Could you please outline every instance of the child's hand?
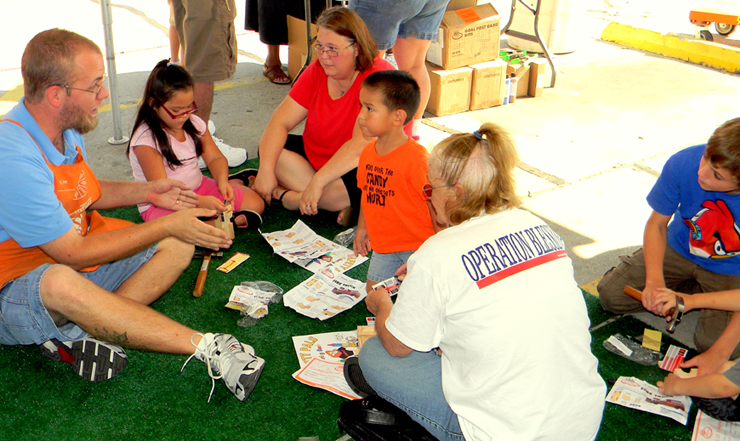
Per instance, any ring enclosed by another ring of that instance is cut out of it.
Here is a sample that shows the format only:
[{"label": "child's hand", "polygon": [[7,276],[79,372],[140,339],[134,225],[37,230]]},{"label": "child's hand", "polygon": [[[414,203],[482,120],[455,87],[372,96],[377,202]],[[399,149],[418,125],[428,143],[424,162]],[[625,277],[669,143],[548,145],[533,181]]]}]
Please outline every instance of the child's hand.
[{"label": "child's hand", "polygon": [[[653,303],[657,314],[662,316],[666,316],[671,309],[677,306],[676,296],[675,292],[667,288],[658,288],[653,292],[655,293]],[[666,317],[667,320],[670,320],[670,317]]]},{"label": "child's hand", "polygon": [[198,203],[198,208],[204,208],[213,210],[217,210],[218,212],[222,212],[226,211],[226,207],[220,199],[213,196],[199,196]]},{"label": "child's hand", "polygon": [[371,251],[371,247],[369,237],[366,229],[358,227],[355,236],[353,243],[353,248],[355,255],[360,254],[363,256],[367,256],[368,251]]},{"label": "child's hand", "polygon": [[660,393],[671,396],[675,395],[679,395],[675,389],[677,383],[681,381],[681,379],[672,373],[665,377],[665,378],[662,382],[658,381],[656,384],[658,388]]},{"label": "child's hand", "polygon": [[218,188],[223,200],[227,201],[227,204],[231,205],[233,210],[234,192],[233,188],[228,182],[218,183]]},{"label": "child's hand", "polygon": [[400,280],[398,281],[403,281],[405,278],[407,274],[407,263],[403,263],[398,269],[395,273],[394,275]]}]

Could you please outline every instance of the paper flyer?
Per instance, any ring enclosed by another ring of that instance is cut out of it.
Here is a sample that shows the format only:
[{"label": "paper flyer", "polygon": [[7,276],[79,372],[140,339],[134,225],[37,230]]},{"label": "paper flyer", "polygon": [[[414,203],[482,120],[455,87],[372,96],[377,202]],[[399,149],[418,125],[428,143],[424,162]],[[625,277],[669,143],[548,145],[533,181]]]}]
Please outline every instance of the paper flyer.
[{"label": "paper flyer", "polygon": [[353,251],[318,235],[299,219],[290,229],[262,234],[265,239],[273,248],[274,252],[287,260],[315,273],[328,268],[335,272],[342,273],[368,260],[368,258],[360,255],[355,256]]},{"label": "paper flyer", "polygon": [[612,403],[670,418],[684,425],[687,424],[691,403],[690,397],[684,396],[667,396],[660,393],[657,387],[653,385],[633,377],[619,377],[610,391],[607,395],[606,401]]},{"label": "paper flyer", "polygon": [[715,441],[740,441],[740,423],[736,422],[730,422],[720,421],[705,414],[699,409],[695,422],[691,441],[704,441],[708,440]]},{"label": "paper flyer", "polygon": [[357,354],[358,350],[358,335],[356,330],[351,331],[341,331],[292,337],[295,350],[301,368],[305,366],[314,358],[334,363],[343,363],[347,358]]},{"label": "paper flyer", "polygon": [[308,364],[293,374],[293,378],[304,384],[326,390],[345,398],[353,400],[361,398],[352,391],[344,378],[342,363],[332,363],[316,358],[312,358]]},{"label": "paper flyer", "polygon": [[293,309],[303,315],[323,321],[351,308],[361,301],[366,297],[365,283],[348,277],[340,273],[335,272],[330,269],[325,269],[314,275],[286,293],[283,297],[284,305]]}]

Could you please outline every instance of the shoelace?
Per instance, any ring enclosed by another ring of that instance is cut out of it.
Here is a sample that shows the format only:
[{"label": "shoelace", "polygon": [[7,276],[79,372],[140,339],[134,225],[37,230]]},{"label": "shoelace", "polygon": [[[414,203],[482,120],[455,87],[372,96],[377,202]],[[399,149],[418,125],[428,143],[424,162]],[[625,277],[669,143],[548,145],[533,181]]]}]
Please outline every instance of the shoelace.
[{"label": "shoelace", "polygon": [[[207,367],[208,374],[212,381],[212,385],[208,399],[207,403],[209,403],[215,388],[215,380],[223,378],[223,374],[215,375],[213,373],[211,365],[211,361],[215,359],[206,351],[203,351],[204,356],[205,360],[204,361]],[[205,337],[203,334],[197,333],[190,337],[190,341],[192,345],[196,348],[196,351],[189,357],[181,368],[181,373],[192,358],[195,357],[198,351],[198,347],[193,341],[193,337],[200,335],[206,349],[207,351],[208,347],[204,342]]]}]

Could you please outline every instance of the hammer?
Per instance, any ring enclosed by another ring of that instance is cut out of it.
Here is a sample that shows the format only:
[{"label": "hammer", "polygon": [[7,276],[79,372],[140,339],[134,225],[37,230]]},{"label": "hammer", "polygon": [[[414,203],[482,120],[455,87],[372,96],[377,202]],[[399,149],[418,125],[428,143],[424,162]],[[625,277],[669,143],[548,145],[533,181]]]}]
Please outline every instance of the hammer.
[{"label": "hammer", "polygon": [[[677,324],[681,322],[684,310],[684,305],[683,300],[681,296],[676,295],[677,308],[672,308],[668,311],[668,315],[672,317],[671,320],[667,326],[666,331],[671,334],[674,333]],[[625,294],[642,303],[642,293],[634,288],[630,286],[625,286],[624,291]]]},{"label": "hammer", "polygon": [[223,251],[214,252],[211,250],[206,250],[204,251],[197,251],[194,255],[195,258],[202,257],[203,261],[202,262],[201,268],[197,277],[193,294],[194,297],[201,297],[203,293],[203,289],[208,271],[209,264],[212,257],[223,257]]}]

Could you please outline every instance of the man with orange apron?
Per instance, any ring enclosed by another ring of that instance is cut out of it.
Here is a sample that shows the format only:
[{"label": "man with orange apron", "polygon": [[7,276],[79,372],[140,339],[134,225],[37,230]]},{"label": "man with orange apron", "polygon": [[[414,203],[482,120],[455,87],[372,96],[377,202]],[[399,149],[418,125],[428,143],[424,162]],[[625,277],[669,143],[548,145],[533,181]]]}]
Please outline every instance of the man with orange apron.
[{"label": "man with orange apron", "polygon": [[[164,316],[147,306],[170,288],[192,259],[194,244],[211,249],[228,248],[232,242],[223,232],[199,221],[197,216],[213,216],[215,211],[195,208],[198,197],[179,181],[165,180],[144,183],[98,180],[86,162],[82,135],[96,128],[98,108],[108,96],[102,54],[95,43],[73,32],[54,28],[37,34],[27,45],[22,61],[25,97],[0,122],[0,173],[4,186],[0,201],[0,345],[37,344],[48,357],[71,364],[77,374],[90,381],[103,381],[119,373],[128,361],[122,346],[193,356],[207,363],[210,377],[220,379],[243,402],[255,386],[265,362],[252,349],[226,334],[199,333]],[[127,206],[145,202],[177,211],[171,215],[143,225],[105,217],[93,210]]]}]

